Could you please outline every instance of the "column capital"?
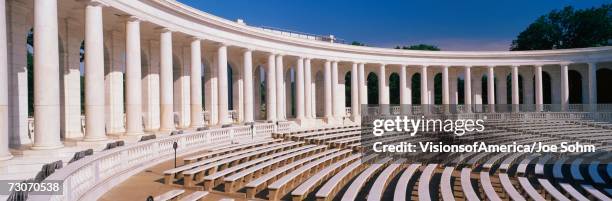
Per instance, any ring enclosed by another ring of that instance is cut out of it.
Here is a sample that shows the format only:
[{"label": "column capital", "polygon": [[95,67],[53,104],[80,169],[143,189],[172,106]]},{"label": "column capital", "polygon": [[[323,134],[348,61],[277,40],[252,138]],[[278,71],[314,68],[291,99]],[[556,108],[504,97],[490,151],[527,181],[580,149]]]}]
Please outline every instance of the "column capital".
[{"label": "column capital", "polygon": [[155,30],[161,33],[164,33],[173,32],[175,31],[170,28],[166,27],[158,27],[156,28],[155,29]]},{"label": "column capital", "polygon": [[[484,67],[489,68],[493,68],[496,66],[494,65],[487,65]],[[510,65],[511,67],[514,65]]]},{"label": "column capital", "polygon": [[539,67],[541,67],[539,68],[543,67],[544,64],[535,64],[532,66],[536,68]]},{"label": "column capital", "polygon": [[188,38],[192,41],[190,42],[200,41],[205,40],[201,37],[197,36],[192,36]]},{"label": "column capital", "polygon": [[572,63],[570,62],[562,62],[558,64],[561,66],[568,66]]},{"label": "column capital", "polygon": [[218,48],[226,47],[229,45],[223,42],[216,42],[216,44]]},{"label": "column capital", "polygon": [[88,6],[96,6],[107,7],[108,5],[106,3],[102,2],[99,0],[80,0],[80,1],[85,3]]},{"label": "column capital", "polygon": [[119,17],[126,22],[134,22],[138,23],[144,20],[142,20],[142,19],[136,16],[132,15],[124,15]]},{"label": "column capital", "polygon": [[590,61],[585,63],[589,66],[596,66],[598,62],[596,61]]},{"label": "column capital", "polygon": [[253,52],[253,49],[250,47],[243,47],[242,50],[243,53],[249,52]]}]

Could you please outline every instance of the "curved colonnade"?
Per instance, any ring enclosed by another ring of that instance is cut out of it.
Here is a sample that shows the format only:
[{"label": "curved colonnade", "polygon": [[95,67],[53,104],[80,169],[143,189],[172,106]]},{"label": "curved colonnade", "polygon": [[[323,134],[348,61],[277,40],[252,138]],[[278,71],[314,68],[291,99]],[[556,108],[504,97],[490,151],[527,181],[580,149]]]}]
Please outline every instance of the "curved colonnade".
[{"label": "curved colonnade", "polygon": [[[410,80],[417,73],[421,77],[420,104],[434,104],[434,75],[442,74],[442,104],[459,104],[459,93],[463,93],[463,104],[483,104],[483,93],[493,94],[500,89],[496,96],[488,96],[486,102],[490,104],[519,104],[519,76],[532,79],[523,79],[523,104],[544,105],[543,72],[547,73],[555,86],[550,95],[553,103],[567,107],[570,102],[569,71],[577,71],[582,77],[582,103],[597,104],[597,69],[612,68],[612,47],[559,50],[507,52],[413,51],[354,46],[271,32],[214,16],[173,1],[132,1],[110,0],[67,1],[45,0],[1,0],[2,16],[1,23],[5,29],[0,36],[0,50],[5,68],[0,69],[0,89],[1,133],[6,140],[0,147],[0,158],[10,158],[9,144],[14,147],[30,145],[32,149],[54,149],[62,147],[62,139],[72,138],[87,141],[104,141],[110,135],[137,136],[147,132],[167,132],[177,129],[197,128],[205,125],[214,126],[263,120],[271,122],[294,120],[304,127],[322,122],[340,124],[359,120],[359,105],[368,104],[366,77],[372,72],[379,77],[378,104],[390,104],[388,76],[396,72],[400,78],[400,104],[412,104]],[[34,86],[29,86],[26,74],[27,56],[26,37],[30,29],[33,35]],[[27,87],[34,87],[34,133],[28,132]],[[510,102],[506,102],[505,82],[489,78],[486,90],[479,84],[483,75],[490,77],[511,77]],[[351,120],[346,120],[345,98],[341,96],[345,82],[350,82],[351,88]],[[84,118],[81,117],[80,85],[81,74],[85,77]],[[461,76],[466,80],[463,92],[458,92],[456,79]],[[352,80],[343,80],[348,72]],[[82,65],[78,58],[84,53]],[[86,51],[80,52],[81,44]]]}]

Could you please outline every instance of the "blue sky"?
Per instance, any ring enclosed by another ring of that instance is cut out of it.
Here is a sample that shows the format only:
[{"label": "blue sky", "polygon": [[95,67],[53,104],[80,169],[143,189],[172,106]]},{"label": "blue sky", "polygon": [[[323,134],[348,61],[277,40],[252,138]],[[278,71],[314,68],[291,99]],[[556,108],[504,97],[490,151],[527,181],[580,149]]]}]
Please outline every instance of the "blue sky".
[{"label": "blue sky", "polygon": [[321,0],[178,0],[181,2],[204,11],[230,20],[243,19],[247,24],[255,26],[267,26],[320,35],[332,34],[349,42],[359,41],[370,46],[385,47],[423,43],[436,45],[445,50],[507,50],[515,37],[538,17],[554,9],[560,9],[568,5],[578,8],[587,8],[612,2],[612,0],[452,0],[326,0]]}]

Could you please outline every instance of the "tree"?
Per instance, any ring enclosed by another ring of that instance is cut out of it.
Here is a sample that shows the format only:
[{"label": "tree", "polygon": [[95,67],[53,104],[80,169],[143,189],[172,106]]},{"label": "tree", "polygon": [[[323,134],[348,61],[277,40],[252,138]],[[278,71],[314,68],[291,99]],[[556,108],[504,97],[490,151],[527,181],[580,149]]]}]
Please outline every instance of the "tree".
[{"label": "tree", "polygon": [[367,46],[365,44],[357,41],[353,41],[351,44],[351,45],[358,46]]},{"label": "tree", "polygon": [[417,44],[419,45],[403,46],[396,46],[395,49],[415,50],[423,50],[436,51],[440,51],[440,50],[437,46],[433,45],[423,44]]},{"label": "tree", "polygon": [[601,6],[602,7],[577,10],[570,6],[558,11],[554,10],[547,14],[539,17],[536,21],[531,24],[513,40],[510,50],[541,50],[556,49],[579,48],[612,45],[612,4],[605,4]]}]

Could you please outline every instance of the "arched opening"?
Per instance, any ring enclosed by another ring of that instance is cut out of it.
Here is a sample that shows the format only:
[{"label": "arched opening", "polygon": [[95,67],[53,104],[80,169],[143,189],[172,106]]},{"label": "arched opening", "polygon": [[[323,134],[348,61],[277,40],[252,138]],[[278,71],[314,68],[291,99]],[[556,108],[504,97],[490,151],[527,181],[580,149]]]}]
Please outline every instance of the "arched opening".
[{"label": "arched opening", "polygon": [[434,77],[434,104],[442,104],[442,75],[441,73],[437,73]]},{"label": "arched opening", "polygon": [[412,100],[412,104],[419,105],[421,104],[421,87],[420,85],[421,81],[421,77],[420,73],[416,73],[412,76],[411,81],[411,85],[412,91],[411,89]]},{"label": "arched opening", "polygon": [[351,73],[350,71],[346,73],[344,77],[345,82],[344,86],[345,102],[345,107],[349,107],[353,106],[351,104],[352,99],[351,94]]},{"label": "arched opening", "polygon": [[234,83],[234,78],[233,69],[232,67],[228,62],[227,67],[227,75],[228,93],[227,91],[228,97],[228,110],[234,110],[234,97],[233,93],[234,91],[233,87]]},{"label": "arched opening", "polygon": [[284,79],[285,83],[285,91],[286,107],[286,111],[287,117],[296,117],[295,105],[296,101],[296,96],[295,98],[296,93],[295,78],[296,74],[295,69],[294,67],[290,67],[285,73]]},{"label": "arched opening", "polygon": [[266,119],[266,111],[267,107],[266,100],[266,91],[267,87],[266,80],[266,70],[264,66],[258,65],[260,66],[257,66],[254,72],[254,80],[253,78],[254,84],[253,83],[254,89],[254,97],[253,102],[254,100],[255,109],[254,114],[255,118],[261,120]]},{"label": "arched opening", "polygon": [[465,104],[465,100],[464,85],[464,79],[460,77],[458,77],[457,80],[457,104]]},{"label": "arched opening", "polygon": [[205,99],[206,93],[206,72],[207,68],[205,63],[207,62],[203,61],[201,63],[201,80],[201,85],[202,103],[201,101],[202,106],[202,110],[206,111],[205,110],[207,109],[206,104],[206,97]]},{"label": "arched opening", "polygon": [[394,105],[400,104],[400,76],[396,73],[392,73],[389,77],[389,88],[390,104],[396,104]]},{"label": "arched opening", "polygon": [[608,69],[600,69],[596,71],[597,83],[597,103],[599,104],[603,104],[612,103],[612,91],[606,86],[608,86],[612,85],[612,80],[610,79],[612,76],[612,70]]},{"label": "arched opening", "polygon": [[569,103],[572,104],[582,104],[582,78],[579,72],[575,70],[570,70],[568,71],[569,91]]},{"label": "arched opening", "polygon": [[[481,83],[480,83],[482,87],[481,88],[480,90],[482,95],[482,104],[489,104],[489,78],[487,74],[484,74],[482,77]],[[493,89],[497,89],[497,78],[494,77],[493,80]],[[497,90],[494,90],[492,91],[496,93],[492,95],[494,96],[493,97],[497,98]],[[495,103],[496,102],[499,100],[495,99]]]},{"label": "arched opening", "polygon": [[551,77],[548,73],[543,71],[542,74],[542,82],[543,100],[543,104],[552,104],[552,94]]},{"label": "arched opening", "polygon": [[[508,104],[512,104],[512,76],[511,74],[506,77],[506,100]],[[519,94],[519,104],[523,104],[523,79],[521,75],[518,75]]]},{"label": "arched opening", "polygon": [[324,97],[324,93],[325,93],[323,88],[324,86],[324,77],[323,73],[324,72],[318,71],[315,76],[315,85],[310,89],[314,91],[313,94],[315,94],[314,100],[315,100],[313,104],[315,107],[315,113],[317,117],[323,117],[324,113],[325,102]]},{"label": "arched opening", "polygon": [[367,79],[367,84],[368,100],[368,104],[374,105],[378,105],[379,103],[379,95],[378,76],[374,73],[372,72],[368,74]]}]

